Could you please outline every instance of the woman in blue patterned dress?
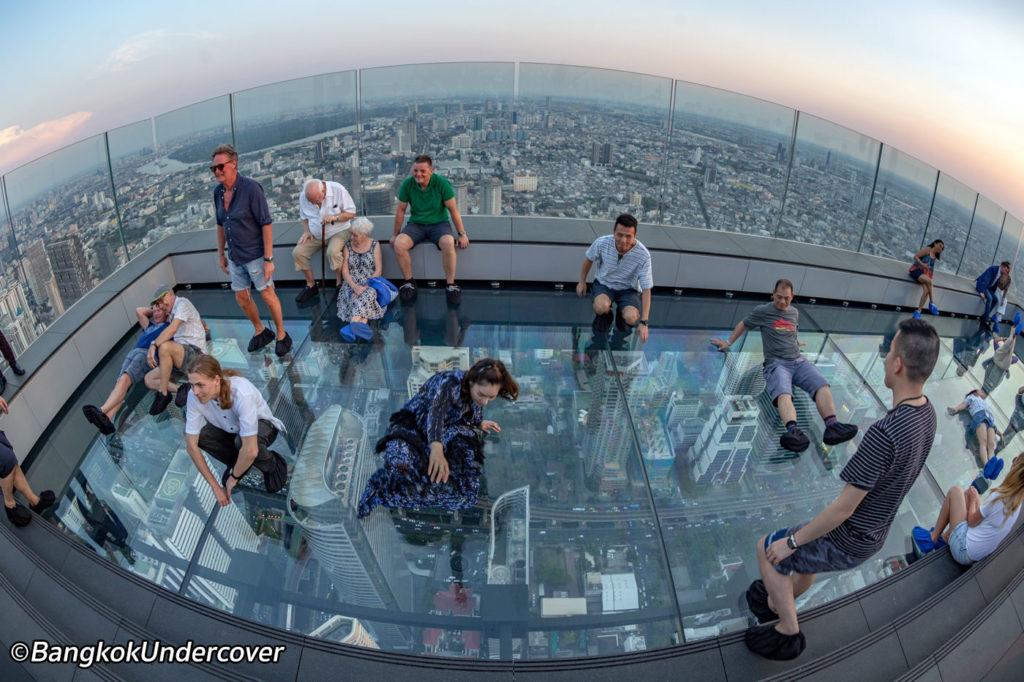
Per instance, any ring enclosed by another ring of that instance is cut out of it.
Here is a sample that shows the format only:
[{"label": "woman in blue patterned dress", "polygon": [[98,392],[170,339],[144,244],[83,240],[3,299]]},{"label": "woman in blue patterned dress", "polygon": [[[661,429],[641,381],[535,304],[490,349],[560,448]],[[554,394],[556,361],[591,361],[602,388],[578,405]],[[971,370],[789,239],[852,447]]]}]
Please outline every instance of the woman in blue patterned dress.
[{"label": "woman in blue patterned dress", "polygon": [[[381,247],[377,241],[370,238],[373,227],[372,222],[365,218],[355,218],[350,228],[350,240],[342,249],[342,275],[343,281],[338,298],[338,317],[347,324],[342,330],[342,336],[351,342],[358,338],[368,339],[373,335],[366,322],[384,317],[385,309],[379,304],[376,289],[368,284],[369,279],[381,276],[382,266]],[[345,328],[351,329],[351,338],[346,337]]]},{"label": "woman in blue patterned dress", "polygon": [[485,357],[467,371],[443,371],[432,376],[402,409],[392,415],[387,432],[377,443],[376,452],[383,454],[384,465],[370,477],[358,506],[358,517],[368,516],[376,506],[457,510],[472,507],[476,503],[483,460],[482,443],[476,431],[500,432],[499,424],[482,418],[482,408],[497,397],[513,402],[518,396],[518,386],[501,361]]}]

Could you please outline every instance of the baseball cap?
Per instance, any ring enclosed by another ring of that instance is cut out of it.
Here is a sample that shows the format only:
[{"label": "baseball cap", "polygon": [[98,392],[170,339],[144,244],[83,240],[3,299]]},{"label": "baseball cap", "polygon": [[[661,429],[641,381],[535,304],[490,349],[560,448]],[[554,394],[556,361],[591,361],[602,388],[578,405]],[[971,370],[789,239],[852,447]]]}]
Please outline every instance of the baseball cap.
[{"label": "baseball cap", "polygon": [[169,285],[162,285],[155,290],[154,295],[149,305],[153,305],[165,295],[165,294],[173,291],[173,287]]}]

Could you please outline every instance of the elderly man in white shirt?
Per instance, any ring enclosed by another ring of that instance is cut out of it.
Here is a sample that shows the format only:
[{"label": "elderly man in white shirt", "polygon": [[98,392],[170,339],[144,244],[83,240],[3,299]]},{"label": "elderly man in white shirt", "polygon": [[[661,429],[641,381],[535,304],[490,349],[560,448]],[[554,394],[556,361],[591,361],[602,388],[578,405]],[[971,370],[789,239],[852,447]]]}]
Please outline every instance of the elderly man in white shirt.
[{"label": "elderly man in white shirt", "polygon": [[301,304],[317,294],[310,259],[320,248],[325,248],[336,276],[336,287],[340,287],[342,282],[342,249],[349,237],[349,221],[355,216],[356,210],[355,204],[349,193],[340,183],[315,179],[306,182],[299,198],[300,218],[304,227],[304,231],[293,251],[293,258],[296,269],[304,274],[306,286],[295,299]]},{"label": "elderly man in white shirt", "polygon": [[177,296],[169,284],[156,289],[150,305],[162,307],[167,314],[168,325],[151,344],[147,351],[147,363],[152,369],[144,378],[146,386],[157,393],[150,408],[150,414],[156,416],[163,412],[172,400],[171,387],[173,382],[177,407],[183,407],[188,388],[187,383],[176,384],[172,379],[183,381],[183,373],[193,358],[205,352],[206,341],[204,325],[196,308],[189,300]]},{"label": "elderly man in white shirt", "polygon": [[[223,370],[216,359],[208,355],[200,355],[187,367],[191,390],[188,396],[185,427],[186,450],[200,473],[210,486],[220,506],[229,505],[232,489],[253,465],[263,474],[266,492],[276,493],[286,484],[287,466],[281,454],[268,449],[279,433],[286,431],[283,423],[273,415],[266,401],[255,386],[232,370]],[[227,466],[219,481],[210,470],[201,450]]]}]

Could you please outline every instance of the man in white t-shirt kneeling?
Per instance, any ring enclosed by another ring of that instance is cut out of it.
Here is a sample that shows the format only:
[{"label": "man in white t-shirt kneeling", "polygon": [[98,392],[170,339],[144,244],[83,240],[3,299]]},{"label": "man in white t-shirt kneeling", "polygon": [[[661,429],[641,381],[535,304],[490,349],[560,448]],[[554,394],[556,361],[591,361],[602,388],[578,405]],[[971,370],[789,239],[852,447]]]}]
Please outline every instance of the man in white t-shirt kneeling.
[{"label": "man in white t-shirt kneeling", "polygon": [[[262,472],[267,492],[274,493],[283,488],[287,480],[287,465],[282,456],[269,448],[279,433],[285,431],[283,423],[275,417],[258,389],[249,381],[232,370],[223,370],[215,358],[204,354],[193,359],[187,369],[191,390],[188,394],[185,427],[186,450],[202,476],[211,487],[220,506],[229,504],[232,490],[253,465]],[[219,481],[210,470],[201,450],[227,466]]]},{"label": "man in white t-shirt kneeling", "polygon": [[147,363],[153,370],[145,375],[145,385],[156,393],[149,413],[154,416],[163,412],[172,400],[171,385],[176,393],[175,402],[179,408],[184,407],[188,389],[187,383],[172,382],[172,373],[178,369],[177,379],[183,379],[182,374],[193,358],[203,353],[206,345],[205,327],[195,306],[185,298],[176,296],[171,286],[167,285],[156,288],[151,304],[161,306],[167,314],[168,325],[151,344],[147,351]]}]

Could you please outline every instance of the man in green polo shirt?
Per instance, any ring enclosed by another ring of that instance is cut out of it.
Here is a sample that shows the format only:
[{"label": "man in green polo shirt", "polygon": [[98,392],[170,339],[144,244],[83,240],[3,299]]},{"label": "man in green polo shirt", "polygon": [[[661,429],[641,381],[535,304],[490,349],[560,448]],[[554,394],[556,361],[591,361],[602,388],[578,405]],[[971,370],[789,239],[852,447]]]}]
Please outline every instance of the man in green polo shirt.
[{"label": "man in green polo shirt", "polygon": [[[442,261],[446,279],[446,297],[449,304],[456,305],[461,301],[461,289],[455,282],[456,258],[455,246],[464,249],[470,244],[455,201],[453,188],[448,180],[434,173],[431,156],[419,155],[414,160],[411,176],[402,183],[398,193],[398,205],[394,226],[394,236],[391,241],[399,267],[405,280],[398,290],[402,302],[410,302],[416,297],[417,289],[412,277],[410,250],[418,244],[429,239],[442,253]],[[407,207],[411,208],[409,221],[403,230],[402,226]],[[457,238],[453,235],[451,222],[456,226]]]}]

